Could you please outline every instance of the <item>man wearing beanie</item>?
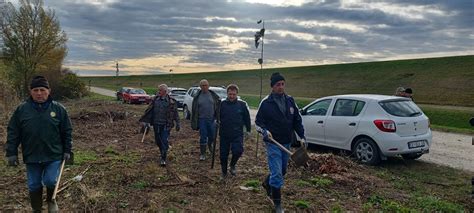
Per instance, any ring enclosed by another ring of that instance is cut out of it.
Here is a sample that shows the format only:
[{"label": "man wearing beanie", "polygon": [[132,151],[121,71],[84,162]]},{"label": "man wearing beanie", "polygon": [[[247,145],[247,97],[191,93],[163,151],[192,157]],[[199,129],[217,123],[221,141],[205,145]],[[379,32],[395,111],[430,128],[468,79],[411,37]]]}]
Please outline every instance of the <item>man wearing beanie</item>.
[{"label": "man wearing beanie", "polygon": [[293,98],[285,93],[285,78],[279,73],[272,73],[270,85],[273,88],[271,94],[264,98],[260,104],[255,121],[257,131],[263,135],[263,140],[266,146],[268,164],[270,172],[262,184],[265,189],[267,194],[274,202],[276,212],[284,212],[281,203],[281,189],[284,182],[283,178],[286,173],[289,155],[268,139],[272,138],[288,149],[290,148],[292,136],[295,131],[306,146],[306,144],[301,116]]},{"label": "man wearing beanie", "polygon": [[56,203],[52,198],[62,160],[67,160],[71,157],[72,141],[72,126],[66,110],[61,104],[52,100],[50,96],[50,87],[46,78],[42,76],[37,76],[32,79],[30,86],[30,97],[24,102],[17,107],[9,122],[7,132],[6,157],[7,157],[9,166],[18,166],[18,147],[21,143],[23,161],[26,165],[27,175],[27,181],[31,206],[34,212],[41,212],[43,199],[43,185],[45,185],[47,190],[47,195],[46,200],[48,204],[48,212],[58,212],[58,207]]}]

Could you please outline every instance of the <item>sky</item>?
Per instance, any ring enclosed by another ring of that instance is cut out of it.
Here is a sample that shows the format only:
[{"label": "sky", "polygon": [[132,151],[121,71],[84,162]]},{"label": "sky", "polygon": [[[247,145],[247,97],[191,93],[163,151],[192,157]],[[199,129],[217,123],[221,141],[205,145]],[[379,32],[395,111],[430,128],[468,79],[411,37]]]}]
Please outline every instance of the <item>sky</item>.
[{"label": "sky", "polygon": [[68,36],[68,54],[64,65],[81,75],[115,75],[115,61],[119,61],[120,75],[152,74],[170,73],[216,71],[250,69],[260,69],[257,60],[260,56],[261,46],[256,50],[254,35],[263,26],[256,21],[263,19],[266,30],[264,38],[264,68],[300,66],[447,56],[474,54],[474,0],[449,0],[444,1],[424,0],[359,1],[353,0],[330,1],[320,0],[160,0],[153,1],[133,0],[46,0],[44,6],[54,9],[62,27]]}]

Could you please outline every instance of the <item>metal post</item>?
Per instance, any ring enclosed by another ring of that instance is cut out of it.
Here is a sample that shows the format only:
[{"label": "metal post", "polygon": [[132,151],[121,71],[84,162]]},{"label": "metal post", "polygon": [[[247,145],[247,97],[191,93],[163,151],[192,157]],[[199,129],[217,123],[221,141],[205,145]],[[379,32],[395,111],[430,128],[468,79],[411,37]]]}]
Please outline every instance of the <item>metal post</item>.
[{"label": "metal post", "polygon": [[[262,99],[263,81],[263,67],[264,49],[264,35],[262,36],[261,55],[261,61],[260,66],[261,64],[260,81],[260,86],[259,103],[260,103]],[[258,156],[259,138],[259,134],[257,133],[256,155],[256,160],[258,160]],[[265,29],[264,22],[264,20],[262,20],[262,29]]]}]

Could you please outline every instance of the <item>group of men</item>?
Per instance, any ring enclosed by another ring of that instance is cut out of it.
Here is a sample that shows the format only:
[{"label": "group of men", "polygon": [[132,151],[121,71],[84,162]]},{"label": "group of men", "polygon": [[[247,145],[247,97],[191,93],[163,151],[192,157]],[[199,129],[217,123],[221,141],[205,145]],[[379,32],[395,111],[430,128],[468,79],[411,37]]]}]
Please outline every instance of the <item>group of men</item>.
[{"label": "group of men", "polygon": [[[47,189],[48,212],[58,212],[56,201],[52,198],[59,174],[61,163],[71,157],[72,149],[72,126],[66,110],[62,105],[52,99],[50,95],[51,91],[47,79],[41,76],[37,76],[30,83],[30,98],[17,107],[8,124],[6,154],[9,166],[16,166],[18,162],[18,147],[21,143],[23,160],[26,165],[30,203],[34,212],[42,212],[43,186]],[[227,86],[227,98],[222,101],[214,91],[209,90],[209,82],[203,78],[200,82],[200,90],[193,100],[192,109],[191,126],[193,130],[199,130],[200,137],[199,144],[200,150],[199,161],[205,161],[207,147],[213,152],[218,128],[220,139],[220,151],[221,179],[225,181],[228,176],[228,170],[234,177],[237,173],[236,165],[244,150],[244,136],[250,136],[251,130],[251,120],[248,106],[246,102],[238,99],[239,87],[233,83]],[[267,194],[273,201],[276,212],[282,212],[281,199],[281,189],[284,183],[283,178],[287,171],[289,155],[272,142],[271,138],[289,149],[293,132],[296,132],[301,139],[305,140],[301,116],[293,98],[285,93],[285,79],[281,74],[275,73],[271,75],[270,84],[272,91],[260,104],[255,123],[257,131],[262,135],[267,151],[267,159],[270,172],[262,184]],[[142,125],[153,126],[155,141],[160,150],[160,166],[167,166],[168,138],[172,129],[180,130],[180,121],[178,113],[176,100],[169,96],[167,84],[160,84],[157,95],[139,120]],[[229,152],[231,152],[230,167],[228,162]]]}]

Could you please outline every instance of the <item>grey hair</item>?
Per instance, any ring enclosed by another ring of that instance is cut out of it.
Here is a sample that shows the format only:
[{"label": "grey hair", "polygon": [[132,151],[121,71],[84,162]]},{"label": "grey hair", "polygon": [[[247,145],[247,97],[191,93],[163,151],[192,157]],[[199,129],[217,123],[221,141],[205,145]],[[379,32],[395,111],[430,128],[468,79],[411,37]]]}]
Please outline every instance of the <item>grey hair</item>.
[{"label": "grey hair", "polygon": [[202,85],[204,83],[210,84],[209,83],[207,79],[203,79],[200,81],[200,85]]},{"label": "grey hair", "polygon": [[163,88],[167,91],[165,92],[168,93],[168,86],[165,84],[161,84],[157,87],[159,88]]}]

